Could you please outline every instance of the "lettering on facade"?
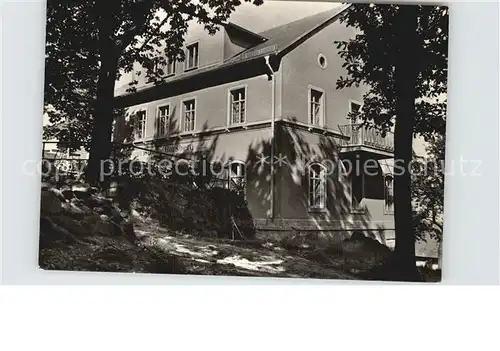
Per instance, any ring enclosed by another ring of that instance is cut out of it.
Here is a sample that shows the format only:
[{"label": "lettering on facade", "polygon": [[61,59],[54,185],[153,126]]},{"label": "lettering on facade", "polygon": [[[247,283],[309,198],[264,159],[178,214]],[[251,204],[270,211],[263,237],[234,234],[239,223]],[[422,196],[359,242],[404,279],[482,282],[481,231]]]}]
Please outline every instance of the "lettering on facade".
[{"label": "lettering on facade", "polygon": [[179,144],[175,145],[167,145],[163,147],[163,151],[167,153],[177,153],[190,152],[194,151],[194,147],[193,144]]},{"label": "lettering on facade", "polygon": [[277,45],[275,44],[260,49],[251,51],[247,53],[244,53],[240,55],[229,61],[230,62],[236,62],[256,57],[267,54],[274,53],[277,51]]}]

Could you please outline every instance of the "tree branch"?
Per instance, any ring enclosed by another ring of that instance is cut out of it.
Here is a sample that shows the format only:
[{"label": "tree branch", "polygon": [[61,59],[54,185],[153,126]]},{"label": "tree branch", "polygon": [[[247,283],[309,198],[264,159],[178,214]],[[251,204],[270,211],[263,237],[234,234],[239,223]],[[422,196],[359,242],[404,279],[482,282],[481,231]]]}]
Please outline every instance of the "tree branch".
[{"label": "tree branch", "polygon": [[166,16],[153,31],[141,46],[138,50],[140,52],[154,37],[158,35],[161,28],[168,20],[170,18],[170,14],[167,14]]},{"label": "tree branch", "polygon": [[[139,48],[135,49],[136,53],[132,58],[138,55],[144,48],[153,38],[159,34],[159,32],[161,29],[166,23],[170,17],[170,14],[167,14],[167,15],[159,24],[150,34]],[[120,60],[123,61],[123,58]]]},{"label": "tree branch", "polygon": [[118,48],[118,52],[122,52],[133,40],[138,33],[141,33],[148,20],[148,15],[152,8],[154,0],[143,0],[136,4],[136,6],[130,12],[137,15],[132,17],[133,27],[128,30],[121,36],[116,39],[121,43]]}]

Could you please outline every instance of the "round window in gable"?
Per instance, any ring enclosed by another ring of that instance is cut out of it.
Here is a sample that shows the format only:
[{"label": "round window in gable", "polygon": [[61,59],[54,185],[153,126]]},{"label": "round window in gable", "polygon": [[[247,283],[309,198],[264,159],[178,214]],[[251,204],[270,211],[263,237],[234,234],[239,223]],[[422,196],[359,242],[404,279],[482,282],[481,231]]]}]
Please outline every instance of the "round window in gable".
[{"label": "round window in gable", "polygon": [[320,54],[318,56],[318,63],[321,68],[324,69],[327,67],[327,60],[325,56],[326,55]]}]

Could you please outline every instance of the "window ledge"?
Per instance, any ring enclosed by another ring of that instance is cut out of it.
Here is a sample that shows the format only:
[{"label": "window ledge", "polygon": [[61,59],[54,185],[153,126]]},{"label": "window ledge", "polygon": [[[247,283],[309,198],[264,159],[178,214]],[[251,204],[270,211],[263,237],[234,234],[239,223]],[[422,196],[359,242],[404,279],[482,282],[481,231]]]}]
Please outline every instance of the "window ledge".
[{"label": "window ledge", "polygon": [[186,68],[185,67],[184,72],[189,72],[195,70],[199,68],[199,66],[193,66],[195,67]]},{"label": "window ledge", "polygon": [[182,132],[177,134],[177,136],[182,137],[180,138],[185,137],[196,136],[201,132],[197,131],[185,131],[187,132]]},{"label": "window ledge", "polygon": [[308,130],[310,131],[316,129],[316,130],[320,130],[324,132],[328,132],[329,131],[324,125],[308,123],[307,126]]},{"label": "window ledge", "polygon": [[155,137],[150,141],[162,140],[167,139],[172,136],[166,133],[164,134],[159,134],[155,135]]},{"label": "window ledge", "polygon": [[247,129],[247,123],[245,122],[241,123],[237,123],[229,124],[226,128],[227,130],[240,128],[245,129]]},{"label": "window ledge", "polygon": [[308,211],[310,213],[326,213],[327,211],[327,209],[325,208],[309,208]]},{"label": "window ledge", "polygon": [[129,144],[142,143],[142,144],[148,142],[152,140],[153,139],[147,138],[142,138],[138,139],[140,138],[135,139],[135,138],[127,143],[129,143]]}]

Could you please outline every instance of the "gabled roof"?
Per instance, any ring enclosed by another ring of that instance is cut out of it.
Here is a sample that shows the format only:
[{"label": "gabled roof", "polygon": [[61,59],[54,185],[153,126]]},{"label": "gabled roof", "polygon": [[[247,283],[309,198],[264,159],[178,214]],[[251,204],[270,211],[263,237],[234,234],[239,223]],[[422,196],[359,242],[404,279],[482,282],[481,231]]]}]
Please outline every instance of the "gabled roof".
[{"label": "gabled roof", "polygon": [[[178,82],[184,82],[197,76],[202,76],[235,66],[244,63],[269,55],[284,55],[298,45],[338,18],[338,16],[352,5],[348,4],[337,7],[333,9],[310,16],[273,28],[257,34],[237,25],[230,23],[226,25],[242,33],[244,32],[253,38],[264,41],[220,63],[218,63],[180,74],[164,84],[170,84]],[[121,100],[130,94],[123,93],[128,87],[128,83],[124,86],[119,88],[117,99]],[[136,94],[158,88],[158,86],[149,86],[142,88],[137,88]]]},{"label": "gabled roof", "polygon": [[248,49],[225,61],[226,62],[244,61],[245,59],[272,53],[279,53],[289,48],[298,42],[311,36],[334,20],[345,10],[352,5],[348,4],[291,22],[259,33],[260,36],[267,38],[265,42]]}]

